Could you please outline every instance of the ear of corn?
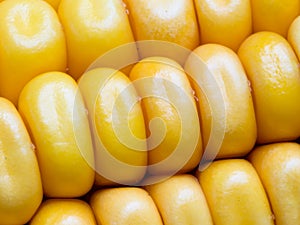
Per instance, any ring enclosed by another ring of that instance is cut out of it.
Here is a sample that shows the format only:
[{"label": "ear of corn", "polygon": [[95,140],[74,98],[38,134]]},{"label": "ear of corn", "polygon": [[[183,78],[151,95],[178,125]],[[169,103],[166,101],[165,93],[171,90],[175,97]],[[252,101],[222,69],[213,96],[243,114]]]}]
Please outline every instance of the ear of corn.
[{"label": "ear of corn", "polygon": [[69,224],[134,225],[147,224],[156,225],[213,225],[298,225],[300,218],[300,149],[299,145],[300,127],[300,73],[299,69],[300,39],[300,0],[275,1],[267,0],[90,0],[0,0],[0,225],[30,224],[35,225]]}]

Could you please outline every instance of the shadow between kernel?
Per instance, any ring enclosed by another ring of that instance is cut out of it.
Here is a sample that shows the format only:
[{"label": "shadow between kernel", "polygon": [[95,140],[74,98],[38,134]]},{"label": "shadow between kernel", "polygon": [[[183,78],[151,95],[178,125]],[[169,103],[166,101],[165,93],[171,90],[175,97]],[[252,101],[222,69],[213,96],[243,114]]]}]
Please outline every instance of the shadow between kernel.
[{"label": "shadow between kernel", "polygon": [[[142,59],[147,57],[154,56],[166,57],[172,59],[180,64],[185,70],[186,73],[203,92],[205,94],[209,104],[212,116],[211,130],[208,142],[204,149],[202,157],[197,170],[202,171],[210,165],[210,164],[216,157],[222,144],[225,133],[226,120],[225,116],[220,119],[218,115],[225,115],[225,104],[223,97],[222,92],[213,76],[210,72],[205,63],[193,52],[183,47],[173,43],[161,41],[140,41],[126,44],[113,49],[101,56],[92,63],[78,82],[79,90],[84,82],[85,76],[88,72],[97,68],[111,68],[117,70],[136,64]],[[152,176],[151,178],[147,172],[141,181],[134,184],[130,183],[119,183],[125,185],[132,185],[141,186],[148,185],[160,182],[177,173],[182,168],[178,168],[177,170],[158,176]],[[91,167],[102,176],[116,182],[101,171],[97,171],[93,162],[84,155],[84,151],[81,151],[81,153]],[[109,157],[115,162],[120,165],[135,168],[140,168],[140,166],[135,166],[129,165],[113,157],[105,147],[104,148]],[[96,90],[93,94],[94,97],[93,101],[96,102],[96,96],[102,89],[107,77],[103,77],[104,81]],[[77,140],[80,133],[74,126],[74,128],[77,144],[80,149],[85,148]],[[170,157],[175,157],[178,152],[175,149],[169,157],[158,163],[166,163]],[[210,106],[218,104],[222,106],[218,108],[223,112],[216,113],[216,109]],[[186,161],[180,166],[183,166],[189,159],[191,157],[193,152],[187,155]],[[146,95],[140,97],[149,97],[154,95],[148,91]],[[180,89],[180,87],[175,87],[174,84],[170,84],[170,88]],[[221,121],[221,128],[216,126],[218,120]],[[216,87],[212,93],[211,88],[207,88],[208,86],[212,86]],[[120,140],[121,143],[126,145],[126,140]],[[91,121],[90,126],[95,125],[95,121]],[[151,165],[145,166],[147,170],[149,166],[158,166],[155,164]],[[99,137],[98,140],[92,140],[95,142],[99,141],[103,145]],[[95,132],[95,128],[91,127],[92,132]],[[176,68],[182,70],[183,68]],[[162,96],[153,96],[155,97],[160,97]],[[94,146],[97,144],[93,142]],[[78,95],[80,97],[82,93]]]}]

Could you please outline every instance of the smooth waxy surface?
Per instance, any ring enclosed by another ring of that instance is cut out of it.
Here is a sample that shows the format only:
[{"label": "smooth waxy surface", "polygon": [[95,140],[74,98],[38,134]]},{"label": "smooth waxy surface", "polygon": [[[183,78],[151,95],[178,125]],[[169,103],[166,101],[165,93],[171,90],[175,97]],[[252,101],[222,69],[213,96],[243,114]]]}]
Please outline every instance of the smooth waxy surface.
[{"label": "smooth waxy surface", "polygon": [[[151,40],[157,40],[169,42],[177,44],[187,49],[191,50],[199,45],[199,33],[194,5],[192,0],[125,0],[126,6],[129,11],[129,16],[131,24],[136,41]],[[156,56],[157,51],[162,54],[166,54],[170,57],[175,57],[169,52],[161,49],[168,46],[158,44],[149,45],[149,47],[139,48],[139,52],[142,58],[152,56]],[[167,50],[172,52],[172,48]],[[141,46],[145,46],[142,43]]]},{"label": "smooth waxy surface", "polygon": [[67,224],[78,225],[96,225],[96,221],[91,208],[86,202],[80,200],[74,199],[50,199],[45,201],[44,201],[30,222],[30,225],[63,225]]},{"label": "smooth waxy surface", "polygon": [[215,225],[240,225],[238,224],[249,225],[257,224],[264,225],[270,225],[274,224],[272,214],[268,200],[262,184],[254,168],[248,161],[241,159],[230,159],[226,160],[222,160],[214,162],[205,170],[199,174],[199,180],[210,208],[213,219]]},{"label": "smooth waxy surface", "polygon": [[277,225],[282,225],[297,224],[300,220],[300,188],[299,190],[300,182],[300,148],[299,144],[293,143],[277,143],[258,147],[254,150],[249,157],[250,161],[257,171],[261,179],[269,198],[275,217]]},{"label": "smooth waxy surface", "polygon": [[0,98],[0,179],[0,224],[2,225],[25,224],[34,214],[42,200],[43,195],[39,169],[33,146],[28,133],[22,120],[14,105],[9,101],[3,98]]},{"label": "smooth waxy surface", "polygon": [[213,224],[209,209],[204,195],[199,183],[195,177],[191,175],[175,175],[162,182],[147,186],[146,189],[154,200],[161,214],[164,224],[167,225],[195,224],[211,225]]},{"label": "smooth waxy surface", "polygon": [[238,54],[243,64],[251,84],[253,98],[256,115],[258,132],[258,143],[265,143],[276,142],[286,140],[292,140],[296,138],[300,135],[300,105],[298,104],[300,97],[300,81],[298,61],[296,56],[288,42],[278,34],[270,32],[259,32],[247,38],[240,48]]},{"label": "smooth waxy surface", "polygon": [[144,177],[147,164],[147,150],[145,124],[142,110],[137,93],[133,85],[126,75],[121,72],[112,69],[104,68],[99,68],[88,72],[79,80],[79,85],[88,108],[90,120],[96,147],[95,155],[96,159],[96,184],[103,184],[107,183],[107,178],[111,182],[126,184],[135,184]]},{"label": "smooth waxy surface", "polygon": [[25,84],[33,78],[41,73],[51,71],[65,71],[66,67],[66,52],[65,39],[61,24],[55,11],[50,5],[43,1],[29,0],[12,0],[10,1],[5,1],[0,4],[0,31],[1,35],[0,42],[0,96],[7,98],[16,104],[20,93]]},{"label": "smooth waxy surface", "polygon": [[195,167],[199,163],[202,152],[202,145],[199,120],[192,90],[187,76],[180,65],[169,59],[161,57],[150,57],[141,61],[135,65],[130,74],[130,79],[133,80],[135,86],[142,99],[142,105],[148,134],[149,166],[150,173],[161,174],[189,171]]},{"label": "smooth waxy surface", "polygon": [[129,187],[127,188],[113,188],[96,191],[93,195],[91,199],[90,204],[94,212],[96,219],[99,224],[106,225],[112,224],[133,225],[138,225],[142,224],[149,225],[161,225],[163,224],[158,211],[152,199],[145,190],[139,188]]},{"label": "smooth waxy surface", "polygon": [[94,181],[94,172],[93,167],[94,161],[93,150],[88,121],[84,104],[75,81],[69,75],[59,72],[51,72],[42,74],[29,82],[22,91],[19,101],[19,109],[32,135],[35,144],[37,148],[37,155],[41,172],[44,191],[45,195],[51,197],[77,197],[82,195],[89,191]]},{"label": "smooth waxy surface", "polygon": [[293,20],[299,15],[300,11],[300,0],[287,0],[283,1],[279,0],[251,0],[252,11],[253,25],[253,32],[266,31],[270,31],[275,32],[285,37],[286,37],[288,29]]},{"label": "smooth waxy surface", "polygon": [[236,51],[241,43],[247,36],[251,34],[252,30],[251,7],[250,0],[231,0],[225,1],[221,0],[195,0],[195,4],[198,17],[199,27],[200,27],[201,43],[217,43],[228,47]]},{"label": "smooth waxy surface", "polygon": [[[69,72],[76,80],[84,73],[91,63],[103,54],[116,47],[134,41],[128,18],[121,0],[61,0],[61,2],[58,10],[58,14],[64,27],[66,37],[68,56],[68,64]],[[125,52],[128,54],[137,59],[136,50],[135,48]]]},{"label": "smooth waxy surface", "polygon": [[[198,104],[201,120],[204,146],[207,146],[210,138],[214,136],[212,129],[214,125],[218,131],[223,131],[223,136],[217,137],[221,142],[219,148],[215,148],[217,151],[217,158],[238,156],[242,156],[248,153],[252,148],[256,140],[256,123],[251,93],[247,77],[240,61],[236,54],[229,48],[216,44],[206,44],[195,49],[186,63],[185,70],[192,75],[192,85],[196,92],[196,94],[199,99]],[[199,66],[203,63],[203,67]]]}]

